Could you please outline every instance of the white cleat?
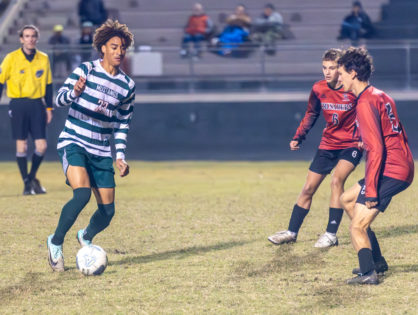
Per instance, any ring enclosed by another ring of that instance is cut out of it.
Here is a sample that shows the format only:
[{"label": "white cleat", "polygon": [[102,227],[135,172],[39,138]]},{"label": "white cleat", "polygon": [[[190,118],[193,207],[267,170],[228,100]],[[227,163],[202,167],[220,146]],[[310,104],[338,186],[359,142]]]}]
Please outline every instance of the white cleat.
[{"label": "white cleat", "polygon": [[338,246],[338,239],[336,235],[331,233],[325,232],[324,234],[320,236],[318,240],[315,244],[314,247],[317,248],[328,248],[334,246]]},{"label": "white cleat", "polygon": [[268,240],[272,243],[276,245],[278,245],[286,243],[292,243],[296,242],[297,234],[288,230],[284,230],[286,231],[280,231],[268,237]]}]

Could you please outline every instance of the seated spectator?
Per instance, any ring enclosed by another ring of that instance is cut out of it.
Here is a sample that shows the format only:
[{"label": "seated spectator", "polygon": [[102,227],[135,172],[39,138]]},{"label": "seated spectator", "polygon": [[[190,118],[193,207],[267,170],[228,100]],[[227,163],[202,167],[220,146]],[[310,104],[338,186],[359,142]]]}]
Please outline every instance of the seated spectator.
[{"label": "seated spectator", "polygon": [[231,55],[234,51],[236,56],[241,56],[239,49],[241,45],[249,40],[251,21],[251,17],[247,14],[245,5],[240,4],[235,8],[235,13],[229,16],[226,21],[227,25],[219,36],[213,40],[213,44],[215,44],[220,48],[217,53],[224,56]]},{"label": "seated spectator", "polygon": [[345,17],[342,23],[339,37],[338,38],[339,40],[344,39],[350,39],[353,45],[357,45],[357,41],[361,38],[371,38],[374,34],[374,28],[370,19],[363,9],[360,1],[353,2],[352,11],[349,15]]},{"label": "seated spectator", "polygon": [[107,10],[106,10],[104,5],[103,0],[80,0],[78,7],[78,11],[80,19],[80,24],[87,21],[92,22],[94,26],[99,26],[107,20],[108,14]]},{"label": "seated spectator", "polygon": [[66,77],[72,69],[71,58],[69,51],[70,39],[62,34],[64,29],[62,25],[55,25],[53,29],[53,35],[49,39],[48,43],[52,46],[52,67],[53,75],[59,77]]},{"label": "seated spectator", "polygon": [[93,48],[92,50],[93,36],[93,25],[91,22],[87,21],[82,24],[81,33],[81,35],[79,41],[79,43],[81,47],[80,59],[79,63],[80,63],[91,60],[92,58],[92,54]]},{"label": "seated spectator", "polygon": [[195,57],[200,57],[201,53],[201,42],[207,39],[213,30],[213,23],[209,17],[204,12],[203,6],[199,3],[195,3],[192,10],[192,14],[189,18],[184,30],[185,34],[184,34],[182,42],[182,48],[179,54],[183,57],[187,57],[189,53],[189,44],[191,41],[194,45],[194,50],[192,54]]},{"label": "seated spectator", "polygon": [[276,40],[285,38],[285,35],[283,31],[283,18],[280,13],[276,11],[273,4],[266,4],[262,16],[256,19],[253,25],[253,34],[251,35],[251,39],[256,42],[260,43],[266,47],[266,52],[273,55],[275,52]]}]

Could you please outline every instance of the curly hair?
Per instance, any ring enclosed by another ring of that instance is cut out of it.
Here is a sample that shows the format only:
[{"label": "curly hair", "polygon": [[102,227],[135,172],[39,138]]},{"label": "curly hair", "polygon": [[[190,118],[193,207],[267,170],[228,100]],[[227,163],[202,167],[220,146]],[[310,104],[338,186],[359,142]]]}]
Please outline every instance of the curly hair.
[{"label": "curly hair", "polygon": [[325,51],[322,57],[322,61],[333,61],[337,62],[337,61],[342,55],[342,49],[332,48]]},{"label": "curly hair", "polygon": [[356,78],[360,81],[364,82],[368,81],[371,75],[374,70],[373,64],[373,60],[372,56],[368,52],[366,48],[362,48],[351,47],[344,51],[342,57],[338,61],[338,66],[343,66],[346,71],[350,72],[354,70],[357,74]]},{"label": "curly hair", "polygon": [[93,42],[92,46],[97,50],[101,57],[103,57],[103,53],[102,53],[101,49],[109,40],[115,36],[121,38],[127,50],[133,43],[134,39],[134,35],[130,32],[126,24],[122,24],[117,20],[113,20],[109,19],[99,27],[94,33]]}]

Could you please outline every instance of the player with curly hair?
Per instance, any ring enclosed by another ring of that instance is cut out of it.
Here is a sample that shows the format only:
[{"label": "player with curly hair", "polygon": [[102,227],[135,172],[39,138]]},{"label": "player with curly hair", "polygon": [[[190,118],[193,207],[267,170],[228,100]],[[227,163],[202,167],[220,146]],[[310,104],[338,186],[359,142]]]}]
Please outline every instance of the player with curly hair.
[{"label": "player with curly hair", "polygon": [[55,271],[64,271],[64,259],[62,249],[65,235],[74,223],[79,214],[89,201],[93,190],[99,208],[93,215],[88,226],[77,233],[77,238],[81,246],[89,245],[94,237],[108,226],[115,212],[114,200],[115,196],[115,187],[113,161],[111,153],[110,140],[113,133],[116,155],[116,165],[122,178],[129,174],[129,167],[125,160],[125,154],[127,135],[133,111],[133,104],[135,96],[135,82],[123,72],[120,67],[127,50],[133,43],[133,35],[126,25],[109,19],[95,31],[93,45],[100,55],[100,59],[84,63],[77,67],[67,79],[59,90],[56,99],[57,107],[70,106],[68,116],[63,130],[59,136],[57,147],[67,181],[73,191],[73,197],[63,207],[55,233],[47,238],[48,258],[51,268]]}]

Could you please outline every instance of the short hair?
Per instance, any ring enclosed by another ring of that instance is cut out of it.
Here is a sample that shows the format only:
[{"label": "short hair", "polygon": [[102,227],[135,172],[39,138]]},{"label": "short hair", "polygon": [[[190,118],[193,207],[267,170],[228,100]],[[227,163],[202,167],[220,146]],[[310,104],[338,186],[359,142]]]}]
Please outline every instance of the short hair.
[{"label": "short hair", "polygon": [[362,5],[360,1],[354,1],[352,5],[353,7],[358,6],[356,7],[362,8]]},{"label": "short hair", "polygon": [[360,81],[364,82],[368,81],[371,75],[374,70],[373,63],[373,59],[367,50],[368,49],[362,48],[351,47],[344,51],[342,56],[338,61],[338,65],[344,67],[345,71],[350,72],[354,70],[357,74],[356,78]]},{"label": "short hair", "polygon": [[268,8],[272,10],[273,12],[275,10],[275,6],[271,3],[267,3],[265,6],[265,8]]},{"label": "short hair", "polygon": [[342,49],[332,48],[325,51],[322,57],[322,61],[333,61],[337,62],[338,60],[342,55]]},{"label": "short hair", "polygon": [[31,25],[24,25],[18,32],[19,37],[23,37],[23,34],[24,30],[29,29],[31,29],[35,31],[37,38],[39,38],[40,34],[39,30],[35,25],[29,24]]},{"label": "short hair", "polygon": [[132,45],[134,40],[134,36],[129,30],[126,24],[122,24],[117,20],[113,20],[109,19],[104,23],[95,31],[93,39],[93,46],[98,52],[101,57],[103,57],[103,53],[102,53],[101,49],[109,40],[115,36],[121,38],[124,42],[126,48],[128,48]]}]

